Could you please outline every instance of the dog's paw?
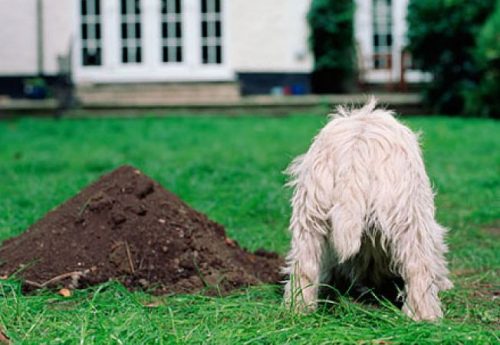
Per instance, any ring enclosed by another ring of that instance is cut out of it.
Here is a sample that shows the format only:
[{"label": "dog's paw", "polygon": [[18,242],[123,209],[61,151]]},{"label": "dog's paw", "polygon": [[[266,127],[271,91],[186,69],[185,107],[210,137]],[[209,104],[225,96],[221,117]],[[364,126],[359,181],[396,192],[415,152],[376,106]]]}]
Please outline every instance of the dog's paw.
[{"label": "dog's paw", "polygon": [[295,314],[304,315],[314,312],[317,308],[317,303],[315,302],[305,303],[299,296],[299,299],[290,300],[286,300],[285,303],[286,308],[288,309]]},{"label": "dog's paw", "polygon": [[312,312],[317,309],[317,301],[315,297],[316,296],[312,296],[310,289],[301,290],[301,289],[294,290],[293,293],[290,289],[289,286],[285,287],[284,301],[286,308],[297,314],[307,314]]},{"label": "dog's paw", "polygon": [[414,310],[405,303],[402,309],[403,313],[415,321],[422,321],[435,322],[442,318],[443,314],[439,306],[435,306],[431,308],[419,308],[419,310]]},{"label": "dog's paw", "polygon": [[453,288],[454,286],[454,285],[449,279],[445,278],[446,279],[442,279],[438,284],[439,287],[441,291],[449,290]]}]

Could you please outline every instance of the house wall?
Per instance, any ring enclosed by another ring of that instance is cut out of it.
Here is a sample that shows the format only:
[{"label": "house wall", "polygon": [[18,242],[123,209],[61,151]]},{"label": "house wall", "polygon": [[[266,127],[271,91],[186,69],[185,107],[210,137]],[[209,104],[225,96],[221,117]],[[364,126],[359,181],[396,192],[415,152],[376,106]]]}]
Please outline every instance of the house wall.
[{"label": "house wall", "polygon": [[37,37],[36,32],[37,28],[36,23],[36,0],[0,0],[0,75],[6,76],[29,75],[37,74],[38,70],[37,61]]},{"label": "house wall", "polygon": [[311,72],[313,63],[308,47],[308,28],[306,16],[311,0],[228,0],[228,14],[229,54],[232,68],[239,72]]},{"label": "house wall", "polygon": [[[43,48],[42,71],[38,67],[37,16],[37,0],[0,0],[0,79],[17,78],[42,74],[53,77],[60,69],[58,57],[68,57],[73,48],[73,69],[75,80],[82,83],[108,82],[188,81],[240,80],[243,92],[269,92],[276,86],[301,85],[308,89],[309,75],[313,68],[313,58],[308,48],[308,26],[306,16],[312,0],[224,0],[224,66],[200,66],[198,53],[191,53],[184,65],[176,67],[165,66],[152,59],[160,48],[149,43],[153,50],[145,52],[145,59],[148,63],[138,67],[128,66],[124,70],[117,59],[118,40],[116,34],[119,30],[116,19],[104,18],[104,36],[114,41],[104,49],[106,67],[100,70],[95,68],[84,68],[79,64],[80,54],[78,40],[74,40],[78,35],[78,0],[41,0],[43,5]],[[361,70],[361,78],[370,83],[398,82],[400,78],[400,51],[405,45],[407,0],[392,0],[393,20],[393,66],[391,70],[373,70],[372,65],[372,0],[354,0],[356,4],[355,21],[355,35],[358,53],[358,64]],[[188,20],[196,30],[187,30],[193,38],[188,40],[186,50],[191,52],[199,50],[199,15],[193,15]],[[157,14],[144,19],[144,28],[148,42],[155,42],[158,34]],[[427,76],[417,71],[408,71],[405,78],[410,82],[422,81]],[[194,6],[199,0],[185,0],[193,13],[200,12]],[[102,0],[103,7],[117,6],[118,0]],[[158,5],[157,0],[144,0],[145,5],[150,9]],[[11,79],[5,83],[7,89],[11,88]]]},{"label": "house wall", "polygon": [[[226,14],[227,51],[229,66],[233,71],[248,72],[291,72],[298,73],[309,72],[312,68],[313,61],[307,45],[308,30],[306,16],[311,0],[226,0]],[[0,45],[8,49],[0,49],[0,75],[38,75],[37,26],[36,0],[0,0]],[[70,0],[42,0],[43,8],[43,74],[54,75],[59,71],[58,56],[68,56],[71,46],[71,40],[74,35],[75,7],[78,1]]]},{"label": "house wall", "polygon": [[73,16],[75,3],[71,0],[43,0],[44,32],[44,74],[51,75],[56,75],[59,71],[58,56],[69,58],[70,52],[74,18]]},{"label": "house wall", "polygon": [[42,0],[43,30],[43,56],[42,71],[38,71],[37,16],[37,0],[0,0],[0,47],[0,75],[5,76],[34,75],[41,73],[45,75],[55,75],[58,71],[58,55],[69,55],[71,34],[73,27],[72,23],[73,19],[72,10],[74,1],[48,0]]}]

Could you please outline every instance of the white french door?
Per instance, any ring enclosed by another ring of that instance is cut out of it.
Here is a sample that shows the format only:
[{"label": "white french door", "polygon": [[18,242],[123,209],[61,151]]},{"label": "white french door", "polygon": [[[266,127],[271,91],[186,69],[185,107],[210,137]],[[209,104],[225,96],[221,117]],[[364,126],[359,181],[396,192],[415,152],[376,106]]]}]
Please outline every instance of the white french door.
[{"label": "white french door", "polygon": [[73,65],[74,77],[77,83],[94,82],[98,83],[131,82],[192,81],[232,80],[234,76],[229,67],[227,52],[227,44],[225,22],[227,0],[74,0],[76,4],[76,24],[73,51]]}]

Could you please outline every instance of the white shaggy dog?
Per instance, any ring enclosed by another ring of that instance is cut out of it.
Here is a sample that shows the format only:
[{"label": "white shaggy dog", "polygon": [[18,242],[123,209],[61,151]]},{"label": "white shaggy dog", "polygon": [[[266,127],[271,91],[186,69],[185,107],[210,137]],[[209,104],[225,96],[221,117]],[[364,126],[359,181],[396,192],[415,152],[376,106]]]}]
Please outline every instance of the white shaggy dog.
[{"label": "white shaggy dog", "polygon": [[294,160],[287,171],[291,178],[289,185],[294,188],[290,226],[292,234],[292,242],[285,271],[290,276],[285,287],[285,302],[297,311],[306,311],[316,308],[319,286],[343,277],[356,287],[377,287],[396,277],[404,280],[403,302],[403,312],[415,320],[434,320],[442,316],[438,291],[452,288],[444,256],[447,249],[443,238],[446,230],[434,220],[433,192],[423,164],[417,136],[395,119],[390,111],[376,109],[376,102],[373,98],[362,109],[352,110],[338,108],[332,119],[318,134],[308,151]]}]

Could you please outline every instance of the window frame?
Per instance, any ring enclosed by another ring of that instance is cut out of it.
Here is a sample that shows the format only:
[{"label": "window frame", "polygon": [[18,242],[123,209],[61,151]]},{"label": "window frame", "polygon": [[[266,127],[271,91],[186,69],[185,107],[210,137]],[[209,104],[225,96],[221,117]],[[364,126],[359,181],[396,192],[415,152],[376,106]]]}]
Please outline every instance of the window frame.
[{"label": "window frame", "polygon": [[[183,44],[182,62],[166,63],[162,62],[161,0],[143,0],[141,15],[142,21],[142,40],[143,54],[141,63],[121,63],[121,52],[117,53],[121,47],[120,6],[119,0],[101,0],[102,24],[102,43],[104,47],[101,66],[83,66],[80,54],[73,54],[72,62],[73,74],[75,82],[88,83],[168,82],[229,81],[235,80],[235,73],[231,68],[229,61],[227,34],[226,30],[222,29],[222,54],[224,58],[221,64],[203,64],[201,54],[201,0],[182,0],[182,23],[181,27]],[[223,26],[227,25],[228,1],[221,1],[222,8],[221,21]],[[73,42],[73,51],[81,51],[81,40],[76,38]],[[74,14],[77,19],[74,23],[80,23],[79,10],[75,10]],[[80,32],[79,24],[75,24],[75,33],[79,38]]]}]

